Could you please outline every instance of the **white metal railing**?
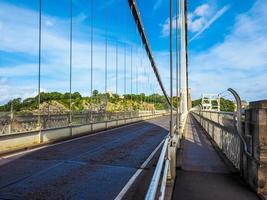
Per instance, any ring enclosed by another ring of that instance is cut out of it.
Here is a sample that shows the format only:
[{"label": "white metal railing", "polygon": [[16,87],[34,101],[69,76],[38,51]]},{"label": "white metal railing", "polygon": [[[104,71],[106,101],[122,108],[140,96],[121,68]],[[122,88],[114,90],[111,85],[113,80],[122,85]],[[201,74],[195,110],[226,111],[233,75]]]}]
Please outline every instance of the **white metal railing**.
[{"label": "white metal railing", "polygon": [[202,106],[200,105],[195,107],[191,109],[191,113],[192,113],[194,117],[206,131],[209,135],[214,141],[220,149],[232,163],[242,174],[243,168],[243,156],[244,154],[257,162],[259,161],[253,157],[251,148],[252,144],[251,138],[245,138],[243,133],[242,122],[241,99],[237,92],[233,88],[228,88],[225,92],[230,92],[234,96],[236,103],[237,110],[233,113],[229,112],[207,111],[202,110]]},{"label": "white metal railing", "polygon": [[170,142],[170,136],[168,135],[165,139],[157,165],[150,184],[148,191],[146,195],[145,200],[153,200],[156,198],[159,186],[160,181],[161,179],[161,184],[159,196],[159,199],[164,199],[166,189],[166,185],[168,173],[170,168],[170,164],[168,156],[168,149]]},{"label": "white metal railing", "polygon": [[237,129],[237,123],[238,123],[236,118],[235,113],[224,112],[204,111],[199,111],[193,110],[195,111],[191,111],[194,117],[205,130],[213,140],[217,146],[226,156],[232,163],[236,168],[240,170],[242,166],[242,152],[250,156],[250,154],[247,149],[248,149],[247,144],[243,142],[244,138],[240,134]]},{"label": "white metal railing", "polygon": [[[70,125],[69,116],[71,116],[67,113],[57,114],[48,114],[40,116],[40,126],[41,130],[46,130],[56,128],[63,128],[71,126],[80,125],[85,125],[102,122],[121,120],[125,120],[133,118],[140,117],[157,114],[163,114],[167,111],[157,110],[154,111],[147,111],[117,112],[111,113],[113,112],[94,112],[72,113],[72,122]],[[38,115],[30,115],[14,114],[13,121],[8,114],[4,115],[0,113],[0,136],[4,135],[22,133],[34,131],[38,130]]]}]

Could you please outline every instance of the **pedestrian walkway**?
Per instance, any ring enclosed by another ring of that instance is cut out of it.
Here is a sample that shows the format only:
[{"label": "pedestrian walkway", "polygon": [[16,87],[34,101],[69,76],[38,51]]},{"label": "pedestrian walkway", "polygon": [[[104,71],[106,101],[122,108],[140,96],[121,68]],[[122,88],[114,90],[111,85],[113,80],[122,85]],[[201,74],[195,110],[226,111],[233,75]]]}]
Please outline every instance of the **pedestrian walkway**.
[{"label": "pedestrian walkway", "polygon": [[182,143],[181,158],[181,169],[177,169],[177,174],[175,186],[174,185],[173,199],[186,200],[253,200],[259,199],[256,194],[247,187],[237,173],[233,173],[219,156],[208,139],[203,131],[190,114],[186,125],[185,138]]}]

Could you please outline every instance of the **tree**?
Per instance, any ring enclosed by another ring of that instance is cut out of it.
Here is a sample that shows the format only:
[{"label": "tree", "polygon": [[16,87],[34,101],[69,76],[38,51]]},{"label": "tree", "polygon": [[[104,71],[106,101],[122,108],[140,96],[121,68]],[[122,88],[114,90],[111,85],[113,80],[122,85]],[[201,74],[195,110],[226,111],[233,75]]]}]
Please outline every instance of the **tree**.
[{"label": "tree", "polygon": [[221,98],[220,101],[221,111],[230,112],[234,112],[235,110],[235,105],[233,101],[227,99]]},{"label": "tree", "polygon": [[[78,92],[72,93],[72,109],[74,110],[81,111],[88,108],[88,103],[92,103],[94,107],[105,107],[109,104],[109,108],[113,111],[131,110],[151,108],[153,107],[156,109],[167,109],[169,108],[166,100],[164,96],[156,93],[147,96],[143,93],[139,94],[125,94],[122,100],[118,94],[112,94],[112,95],[104,93],[100,93],[94,89],[92,97],[84,97]],[[14,111],[32,111],[38,109],[38,100],[39,96],[37,95],[34,97],[27,98],[23,100],[23,102],[21,98],[16,98],[1,106],[0,107],[0,112],[10,112],[11,106],[12,105]],[[52,103],[53,100],[60,104],[68,108],[70,101],[70,92],[63,93],[57,92],[41,92],[40,96],[41,98],[41,104],[46,103]],[[107,103],[106,99],[108,100],[108,104]],[[153,99],[153,104],[151,103]]]},{"label": "tree", "polygon": [[[235,106],[234,102],[233,102],[230,100],[224,98],[220,98],[220,110],[226,112],[234,112],[235,110]],[[202,99],[195,99],[197,100],[193,100],[192,103],[192,107],[194,107],[200,105],[201,105],[201,103]]]},{"label": "tree", "polygon": [[93,90],[93,97],[97,97],[99,93],[98,90]]},{"label": "tree", "polygon": [[192,103],[192,107],[197,107],[195,106],[201,105],[201,101],[203,100],[200,99],[195,99],[197,100],[193,100]]},{"label": "tree", "polygon": [[82,96],[79,92],[75,92],[72,94],[72,98],[75,99],[81,99],[82,97]]}]

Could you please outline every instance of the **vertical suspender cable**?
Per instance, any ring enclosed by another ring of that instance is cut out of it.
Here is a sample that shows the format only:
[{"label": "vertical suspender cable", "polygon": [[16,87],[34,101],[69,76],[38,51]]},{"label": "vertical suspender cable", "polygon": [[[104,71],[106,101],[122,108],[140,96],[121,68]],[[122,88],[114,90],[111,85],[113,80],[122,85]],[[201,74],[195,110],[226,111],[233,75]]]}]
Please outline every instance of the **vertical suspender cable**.
[{"label": "vertical suspender cable", "polygon": [[182,98],[181,89],[182,89],[181,85],[182,81],[181,66],[181,50],[182,52],[181,47],[181,43],[182,45],[181,41],[182,35],[181,37],[182,33],[182,11],[181,0],[179,0],[179,16],[180,32],[180,43],[179,47],[180,45],[179,60],[179,73],[178,71],[179,75],[179,123],[181,123],[181,118],[182,104],[182,100],[181,102]]},{"label": "vertical suspender cable", "polygon": [[[143,66],[144,70],[144,74],[143,74],[145,78],[146,76],[146,65],[145,62]],[[144,88],[144,95],[145,93],[144,99],[145,104],[146,102],[146,85]],[[141,53],[144,55],[144,52]],[[144,56],[144,58],[145,58],[145,57]]]},{"label": "vertical suspender cable", "polygon": [[[130,78],[131,80],[130,85],[131,89],[130,87],[131,93],[131,100],[132,102],[133,88],[133,73],[132,75],[133,71],[133,60],[132,56],[133,52],[133,47],[131,44],[131,47],[130,52],[131,50],[130,55]],[[131,13],[132,11],[132,5],[131,7]]]},{"label": "vertical suspender cable", "polygon": [[[126,41],[124,43],[124,95],[126,95]],[[126,14],[127,16],[126,8],[124,14],[125,14],[124,19],[124,26],[125,40],[126,40],[127,36],[126,31],[127,33],[126,21],[127,23]]]},{"label": "vertical suspender cable", "polygon": [[116,94],[118,94],[118,42],[116,39]]},{"label": "vertical suspender cable", "polygon": [[90,29],[91,33],[91,38],[90,36],[91,43],[90,41],[91,45],[90,43],[91,48],[91,52],[89,53],[91,53],[90,72],[90,87],[91,99],[93,95],[93,0],[91,0],[91,31]]},{"label": "vertical suspender cable", "polygon": [[149,67],[146,71],[147,75],[148,85],[147,86],[148,96],[147,101],[149,105],[150,102],[150,97],[149,93],[150,89],[150,78]]},{"label": "vertical suspender cable", "polygon": [[156,102],[156,98],[155,89],[155,85],[157,84],[153,84],[153,100],[154,106],[154,110],[156,110],[155,104]]},{"label": "vertical suspender cable", "polygon": [[[118,94],[118,34],[116,37],[116,94]],[[116,20],[115,27],[118,28],[118,23],[119,25],[118,20],[119,22],[118,12],[116,12]]]},{"label": "vertical suspender cable", "polygon": [[41,53],[42,37],[42,0],[39,0],[39,50],[38,67],[38,120],[37,124],[38,122],[38,126],[41,130],[41,111],[40,106],[41,100],[41,96],[40,92],[41,93],[40,89],[41,85]]},{"label": "vertical suspender cable", "polygon": [[124,45],[124,96],[126,93],[126,42]]},{"label": "vertical suspender cable", "polygon": [[169,46],[170,50],[170,99],[171,107],[170,126],[170,136],[173,137],[173,83],[172,79],[173,81],[172,66],[173,66],[172,61],[172,0],[170,0],[170,48]]},{"label": "vertical suspender cable", "polygon": [[148,83],[148,103],[150,103],[150,97],[149,93],[151,90],[150,91],[151,86],[150,82],[150,78],[149,67],[147,71]]},{"label": "vertical suspender cable", "polygon": [[107,107],[108,100],[107,89],[107,50],[108,40],[107,36],[108,38],[107,34],[108,20],[108,15],[106,10],[105,13],[105,86],[106,102],[106,109]]},{"label": "vertical suspender cable", "polygon": [[145,95],[145,100],[144,98],[145,103],[148,103],[148,90],[149,92],[148,85],[148,81],[149,83],[148,79],[148,75],[147,70],[148,70],[146,66],[146,64],[144,64],[144,78],[146,82],[147,80],[147,85],[146,83],[144,87],[145,93],[144,91]]},{"label": "vertical suspender cable", "polygon": [[[153,103],[154,103],[154,108],[155,108],[155,85],[156,85],[155,83],[153,84]],[[153,81],[154,82],[154,81]]]},{"label": "vertical suspender cable", "polygon": [[[142,42],[140,38],[140,68],[144,67],[143,66],[143,55]],[[140,95],[141,99],[140,97],[141,103],[142,105],[143,98],[142,100],[142,95]],[[140,88],[142,94],[142,87]],[[142,71],[141,74],[142,76]],[[141,78],[140,80],[142,80]],[[142,86],[142,84],[140,85]]]},{"label": "vertical suspender cable", "polygon": [[[186,50],[186,82],[187,98],[187,112],[189,107],[188,104],[189,106],[189,88],[188,73],[188,54]],[[187,27],[187,0],[185,0],[185,40],[186,48],[187,50],[187,44],[188,46],[187,41],[188,36]]]},{"label": "vertical suspender cable", "polygon": [[69,93],[70,91],[69,98],[69,113],[70,111],[69,122],[71,125],[72,121],[72,39],[73,35],[72,37],[73,27],[73,9],[72,0],[70,0],[70,49],[68,50],[70,50],[69,54],[70,52],[69,63],[70,61],[69,70]]},{"label": "vertical suspender cable", "polygon": [[[136,95],[138,95],[138,66],[136,65],[138,65],[136,61],[135,65],[136,75],[135,81],[136,79]],[[138,51],[138,45],[136,48],[136,56],[135,56],[137,59]],[[137,26],[135,26],[135,32],[138,36],[138,33]],[[135,21],[135,25],[137,22],[135,19]],[[138,44],[138,41],[137,42]]]},{"label": "vertical suspender cable", "polygon": [[[136,88],[136,92],[137,96],[139,91],[137,90],[139,89],[138,86],[138,66],[136,65],[138,65],[136,62],[135,66],[135,70],[136,74],[135,74]],[[138,54],[138,48],[136,54],[137,56]]]},{"label": "vertical suspender cable", "polygon": [[179,90],[179,83],[178,85],[179,79],[179,75],[178,71],[179,67],[179,59],[180,61],[179,57],[178,46],[179,45],[178,38],[178,24],[179,26],[178,20],[179,16],[178,12],[179,6],[179,0],[176,0],[176,19],[175,17],[176,23],[176,103],[177,101],[176,110],[176,127],[178,131],[179,125],[179,108],[178,104]]},{"label": "vertical suspender cable", "polygon": [[[124,46],[124,95],[126,95],[127,91],[126,84],[126,72],[127,56],[127,46],[126,42],[125,40]],[[125,9],[124,26],[125,39],[126,41],[127,35],[127,25],[126,27],[127,21],[127,17],[126,19],[127,13],[125,8],[124,11]],[[126,113],[127,107],[125,102],[124,107],[125,105],[124,109],[125,113],[124,111],[124,118],[126,117]],[[124,102],[125,100],[127,103],[127,99],[125,98],[124,98]],[[125,97],[127,96],[123,96]]]},{"label": "vertical suspender cable", "polygon": [[90,0],[91,4],[91,25],[90,23],[91,27],[90,29],[91,34],[90,38],[91,42],[90,41],[91,48],[90,57],[91,55],[90,68],[90,93],[91,97],[90,102],[90,119],[92,122],[92,113],[93,97],[93,38],[94,40],[93,35],[93,30],[94,32],[93,27],[93,0]]},{"label": "vertical suspender cable", "polygon": [[[116,95],[118,95],[118,40],[119,36],[117,31],[116,42],[116,93],[115,91]],[[119,22],[118,12],[116,12],[116,22],[115,24],[117,30],[118,28],[118,23],[119,25],[118,21]],[[118,114],[117,112],[116,117],[118,120]],[[116,124],[118,124],[118,121],[116,121]]]},{"label": "vertical suspender cable", "polygon": [[130,87],[131,91],[131,99],[132,101],[133,89],[133,54],[132,56],[133,52],[133,48],[131,44],[130,60],[131,64],[130,63],[131,67],[130,65],[130,71],[131,75],[130,73],[131,79],[131,83],[130,85],[131,89]]}]

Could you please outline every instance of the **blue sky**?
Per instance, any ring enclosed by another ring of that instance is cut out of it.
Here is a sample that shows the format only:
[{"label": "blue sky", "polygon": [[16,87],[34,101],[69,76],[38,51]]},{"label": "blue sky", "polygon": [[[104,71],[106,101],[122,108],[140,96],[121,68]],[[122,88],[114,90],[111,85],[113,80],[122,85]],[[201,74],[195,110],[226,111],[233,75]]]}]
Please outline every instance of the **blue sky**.
[{"label": "blue sky", "polygon": [[[198,98],[203,93],[218,93],[230,87],[235,88],[240,94],[243,99],[250,101],[267,98],[266,84],[267,80],[267,5],[265,0],[219,0],[188,0],[189,66],[189,83],[192,90],[193,98]],[[0,102],[3,103],[15,97],[26,97],[36,95],[37,88],[38,60],[38,0],[0,0],[0,75],[1,91]],[[133,68],[134,76],[133,93],[137,90],[136,85],[138,81],[138,92],[148,92],[159,91],[144,51],[141,47],[140,39],[138,35],[126,1],[122,0],[99,1],[93,0],[94,45],[94,69],[93,88],[104,91],[105,25],[108,24],[108,91],[115,91],[115,47],[117,41],[119,48],[119,93],[123,93],[123,65],[124,47],[127,46],[127,92],[130,93],[130,48],[133,52]],[[41,87],[43,91],[56,91],[67,92],[69,85],[69,0],[45,0],[43,4],[42,71]],[[89,0],[73,0],[73,91],[78,91],[85,95],[89,95],[90,85],[90,28],[91,6]],[[146,32],[152,48],[155,59],[166,87],[168,90],[169,72],[169,57],[168,53],[169,37],[169,2],[162,0],[152,0],[140,1],[138,3]],[[138,68],[138,78],[136,78],[137,66]]]}]

